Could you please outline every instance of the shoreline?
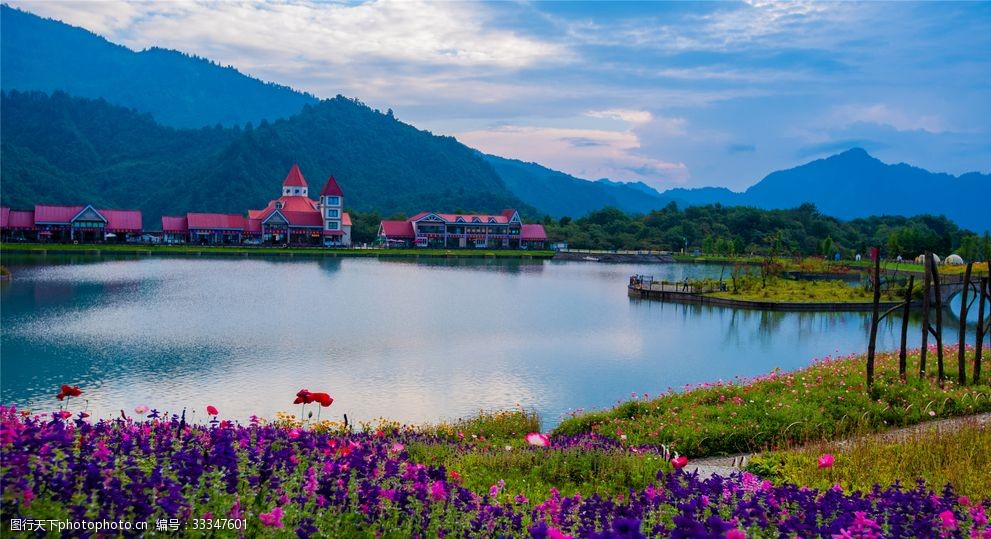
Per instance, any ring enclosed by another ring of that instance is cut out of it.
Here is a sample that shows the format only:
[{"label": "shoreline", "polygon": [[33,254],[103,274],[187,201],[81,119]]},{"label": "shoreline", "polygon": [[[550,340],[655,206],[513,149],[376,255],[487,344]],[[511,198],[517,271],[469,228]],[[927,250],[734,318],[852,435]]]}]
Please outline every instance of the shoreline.
[{"label": "shoreline", "polygon": [[204,256],[269,257],[276,256],[321,258],[325,257],[438,258],[510,258],[544,260],[553,258],[555,253],[551,251],[505,250],[379,249],[342,249],[308,248],[187,246],[81,245],[66,245],[20,244],[16,247],[11,247],[6,244],[0,246],[0,254],[55,255],[79,255],[94,256],[117,255],[156,256]]}]

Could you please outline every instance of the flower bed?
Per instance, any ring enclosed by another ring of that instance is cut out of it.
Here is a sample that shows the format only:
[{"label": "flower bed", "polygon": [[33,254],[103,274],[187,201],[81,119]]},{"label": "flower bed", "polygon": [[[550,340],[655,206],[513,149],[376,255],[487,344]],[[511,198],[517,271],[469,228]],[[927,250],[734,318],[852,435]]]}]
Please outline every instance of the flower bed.
[{"label": "flower bed", "polygon": [[[645,535],[750,537],[776,535],[861,537],[898,536],[990,537],[987,518],[991,502],[958,498],[949,486],[937,494],[922,484],[848,494],[837,488],[819,490],[790,485],[775,486],[748,473],[704,480],[670,468],[658,472],[652,484],[617,495],[577,494],[566,496],[551,488],[539,499],[529,499],[498,482],[480,491],[466,488],[464,476],[473,472],[414,463],[406,445],[459,443],[416,432],[336,434],[256,421],[246,426],[214,419],[209,425],[189,425],[179,416],[163,417],[153,410],[148,420],[89,420],[82,415],[27,416],[13,408],[0,407],[3,536],[17,536],[27,520],[150,522],[150,527],[179,535],[202,536],[204,523],[218,523],[215,536],[443,537],[641,537]],[[530,452],[617,450],[618,444],[603,439],[552,437],[513,450]],[[657,449],[628,447],[621,450],[659,453]],[[88,537],[93,532],[77,531],[69,534]]]}]

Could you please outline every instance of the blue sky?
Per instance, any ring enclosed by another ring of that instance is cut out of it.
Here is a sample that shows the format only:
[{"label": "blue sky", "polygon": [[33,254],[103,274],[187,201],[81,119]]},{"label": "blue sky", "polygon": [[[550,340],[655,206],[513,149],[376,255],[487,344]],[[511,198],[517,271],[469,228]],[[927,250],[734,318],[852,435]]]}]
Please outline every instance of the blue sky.
[{"label": "blue sky", "polygon": [[134,49],[161,46],[203,56],[256,77],[295,87],[325,98],[341,93],[383,110],[392,108],[401,120],[501,156],[537,162],[587,179],[641,180],[656,188],[716,186],[742,190],[769,173],[859,145],[886,162],[903,162],[950,173],[991,170],[991,2],[940,3],[648,2],[497,2],[285,2],[253,3],[12,1],[12,5],[91,30]]}]

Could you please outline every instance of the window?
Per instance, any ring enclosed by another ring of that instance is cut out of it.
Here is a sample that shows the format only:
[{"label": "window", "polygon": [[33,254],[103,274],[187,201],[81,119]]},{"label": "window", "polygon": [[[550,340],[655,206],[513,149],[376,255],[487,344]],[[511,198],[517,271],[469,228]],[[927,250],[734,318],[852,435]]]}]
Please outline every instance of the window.
[{"label": "window", "polygon": [[300,195],[301,191],[301,189],[299,188],[295,188],[294,191],[294,195]]},{"label": "window", "polygon": [[331,218],[335,218],[339,217],[339,210],[335,209],[327,209],[326,212],[326,217]]},{"label": "window", "polygon": [[340,205],[340,197],[334,196],[328,196],[327,199],[327,204],[330,205]]},{"label": "window", "polygon": [[340,228],[339,221],[329,220],[327,221],[326,222],[326,229],[329,230],[337,230]]},{"label": "window", "polygon": [[276,210],[284,208],[283,207],[283,203],[281,202],[276,202],[274,206]]}]

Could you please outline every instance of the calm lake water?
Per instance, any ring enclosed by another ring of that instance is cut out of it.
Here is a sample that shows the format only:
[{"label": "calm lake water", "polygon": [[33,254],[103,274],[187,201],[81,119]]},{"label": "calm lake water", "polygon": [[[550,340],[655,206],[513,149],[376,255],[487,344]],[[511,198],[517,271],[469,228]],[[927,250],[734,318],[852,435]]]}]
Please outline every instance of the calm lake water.
[{"label": "calm lake water", "polygon": [[[79,384],[93,416],[108,417],[143,403],[163,411],[195,410],[200,419],[207,404],[218,406],[223,417],[244,420],[253,414],[271,418],[278,411],[299,411],[291,402],[299,388],[330,392],[336,400],[328,416],[365,420],[383,416],[407,422],[437,421],[521,405],[538,410],[548,428],[572,410],[607,407],[635,392],[655,394],[692,384],[803,367],[816,358],[866,351],[869,313],[775,313],[630,300],[625,293],[628,276],[635,273],[671,280],[720,275],[721,267],[698,265],[607,265],[602,263],[500,260],[413,260],[339,259],[4,257],[15,279],[0,286],[0,355],[2,403],[39,411],[55,409],[58,384]],[[879,349],[896,349],[900,324],[897,319],[881,327]],[[909,344],[917,347],[921,336],[916,323]],[[956,342],[955,332],[947,331],[946,342]]]}]

